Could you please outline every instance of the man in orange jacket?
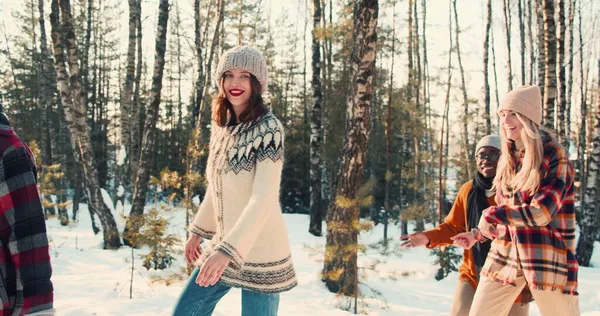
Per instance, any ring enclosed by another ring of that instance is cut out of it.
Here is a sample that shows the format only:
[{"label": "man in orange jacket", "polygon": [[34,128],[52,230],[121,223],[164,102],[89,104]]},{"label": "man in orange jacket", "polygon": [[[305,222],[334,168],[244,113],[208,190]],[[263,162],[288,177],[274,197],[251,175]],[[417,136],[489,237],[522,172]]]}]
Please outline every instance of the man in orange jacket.
[{"label": "man in orange jacket", "polygon": [[[494,200],[495,192],[490,191],[500,155],[500,137],[496,135],[489,135],[482,138],[476,146],[476,159],[478,172],[474,179],[464,184],[460,189],[450,212],[443,223],[433,229],[399,237],[405,241],[400,245],[407,248],[424,246],[431,248],[453,245],[452,237],[460,233],[467,232],[478,225],[483,210],[496,204]],[[459,269],[459,280],[454,295],[451,316],[468,316],[479,279],[479,273],[484,263],[490,248],[490,242],[483,243],[477,243],[478,247],[464,250],[463,262]],[[510,311],[509,316],[528,316],[529,304],[530,299],[524,299],[523,296],[530,297],[530,295],[522,295],[517,300]]]}]

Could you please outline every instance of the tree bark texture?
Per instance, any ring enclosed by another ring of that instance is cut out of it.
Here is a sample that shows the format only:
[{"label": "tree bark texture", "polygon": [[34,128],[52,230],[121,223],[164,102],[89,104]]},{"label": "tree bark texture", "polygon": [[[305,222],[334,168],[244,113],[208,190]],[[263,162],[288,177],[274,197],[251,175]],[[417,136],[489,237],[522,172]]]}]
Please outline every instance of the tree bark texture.
[{"label": "tree bark texture", "polygon": [[[491,134],[491,117],[490,106],[491,100],[490,96],[489,73],[489,50],[490,34],[492,23],[492,0],[487,0],[487,12],[486,27],[484,45],[483,52],[483,56],[484,88],[484,98],[486,130],[486,135]],[[442,133],[443,136],[443,130]]]},{"label": "tree bark texture", "polygon": [[579,263],[584,266],[589,266],[594,247],[594,243],[597,239],[600,228],[600,189],[600,96],[600,60],[598,60],[598,86],[595,88],[597,93],[596,98],[595,125],[593,133],[593,138],[590,150],[590,154],[584,199],[585,199],[584,207],[582,207],[580,225],[581,231],[576,252]]},{"label": "tree bark texture", "polygon": [[[83,179],[90,209],[99,217],[103,229],[105,249],[116,249],[120,247],[120,238],[113,215],[103,200],[99,183],[97,166],[86,125],[86,97],[85,92],[81,90],[80,72],[78,62],[78,53],[69,0],[53,0],[51,8],[52,41],[57,77],[57,83],[65,113],[65,117],[71,138],[71,144],[78,164],[83,171]],[[68,74],[65,61],[65,53],[61,47],[66,46],[69,69]]]},{"label": "tree bark texture", "polygon": [[321,26],[321,0],[313,0],[313,20],[312,43],[312,59],[311,63],[312,71],[312,79],[311,83],[313,92],[313,102],[311,114],[310,129],[310,217],[309,232],[316,236],[322,236],[322,222],[324,213],[324,206],[322,195],[321,180],[321,174],[322,161],[321,157],[322,135],[322,104],[323,98],[321,78],[321,69],[320,40],[318,36],[319,30]]},{"label": "tree bark texture", "polygon": [[463,100],[463,119],[462,123],[463,127],[463,143],[466,162],[467,166],[466,168],[468,180],[472,178],[472,172],[473,162],[472,158],[474,155],[472,152],[471,144],[469,138],[469,108],[465,76],[460,47],[460,40],[459,38],[460,32],[458,16],[456,4],[456,0],[453,0],[453,6],[455,29],[456,51],[461,77],[461,88]]},{"label": "tree bark texture", "polygon": [[554,16],[555,8],[555,4],[554,0],[542,0],[543,7],[544,29],[545,64],[546,69],[545,70],[544,105],[545,109],[544,122],[544,126],[549,129],[554,130],[556,129],[555,120],[555,103],[557,86],[556,69],[556,59],[557,47],[555,21]]},{"label": "tree bark texture", "polygon": [[541,91],[542,99],[545,100],[545,91],[546,69],[545,65],[546,59],[545,35],[544,28],[545,30],[544,21],[544,13],[543,0],[535,0],[535,5],[537,17],[537,47],[538,51],[537,58],[537,84]]},{"label": "tree bark texture", "polygon": [[565,0],[558,0],[558,28],[557,49],[558,83],[557,93],[558,92],[557,120],[556,124],[557,128],[558,141],[568,150],[569,147],[566,131],[568,123],[566,119],[567,104],[566,87],[566,76],[565,53],[566,40],[565,35],[566,31],[565,18]]},{"label": "tree bark texture", "polygon": [[150,168],[154,157],[153,152],[156,139],[156,124],[158,120],[159,108],[161,97],[163,75],[165,63],[166,43],[169,8],[169,0],[161,0],[159,4],[158,21],[155,44],[155,54],[154,69],[150,94],[150,99],[146,113],[141,150],[137,169],[136,180],[134,184],[132,207],[130,214],[130,220],[134,221],[131,226],[131,232],[136,233],[139,228],[135,223],[136,221],[135,216],[142,215],[144,211],[148,186]]},{"label": "tree bark texture", "polygon": [[138,19],[136,15],[138,14],[137,7],[137,0],[128,0],[129,6],[129,30],[126,69],[126,74],[120,101],[121,127],[121,143],[125,146],[126,152],[129,156],[131,153],[131,108],[133,91],[133,87],[135,76],[136,47],[137,41],[136,36]]},{"label": "tree bark texture", "polygon": [[507,63],[508,79],[507,77],[508,89],[509,91],[513,90],[513,86],[512,81],[513,77],[512,68],[511,43],[511,30],[512,26],[511,19],[510,0],[503,0],[503,9],[505,26],[505,30],[507,49]]},{"label": "tree bark texture", "polygon": [[351,53],[352,75],[347,102],[347,106],[344,142],[340,154],[340,164],[335,194],[327,216],[327,238],[326,251],[324,263],[323,280],[330,291],[350,296],[357,293],[356,281],[358,274],[356,262],[358,253],[359,199],[358,192],[363,180],[363,173],[366,162],[366,153],[370,132],[370,118],[373,86],[372,86],[377,44],[378,0],[364,0],[355,2],[354,13],[354,46]]}]

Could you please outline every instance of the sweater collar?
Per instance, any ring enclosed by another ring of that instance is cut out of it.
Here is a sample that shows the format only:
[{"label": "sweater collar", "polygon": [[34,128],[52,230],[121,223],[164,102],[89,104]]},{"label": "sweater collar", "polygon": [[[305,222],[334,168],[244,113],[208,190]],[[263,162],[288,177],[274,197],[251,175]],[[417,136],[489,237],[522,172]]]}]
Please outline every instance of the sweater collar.
[{"label": "sweater collar", "polygon": [[267,111],[266,113],[260,116],[254,120],[246,122],[228,126],[226,127],[226,131],[232,136],[244,133],[256,125],[260,124],[266,120],[267,119],[273,116],[272,112],[271,111]]}]

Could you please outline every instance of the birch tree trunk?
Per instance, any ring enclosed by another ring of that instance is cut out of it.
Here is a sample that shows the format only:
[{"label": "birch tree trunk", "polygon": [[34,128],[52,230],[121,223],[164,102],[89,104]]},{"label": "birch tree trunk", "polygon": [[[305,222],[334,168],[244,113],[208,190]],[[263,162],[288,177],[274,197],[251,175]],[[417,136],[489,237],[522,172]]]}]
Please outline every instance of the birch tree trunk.
[{"label": "birch tree trunk", "polygon": [[137,15],[136,13],[137,21],[137,42],[136,67],[134,83],[134,90],[130,116],[131,122],[131,146],[130,153],[127,153],[129,157],[130,177],[128,183],[133,183],[137,174],[137,168],[139,157],[139,151],[141,140],[141,134],[140,132],[142,123],[140,117],[141,112],[140,95],[141,87],[142,67],[144,62],[143,58],[142,45],[141,1],[142,0],[138,0],[136,5]]},{"label": "birch tree trunk", "polygon": [[537,46],[538,50],[537,63],[537,85],[541,91],[542,99],[545,100],[545,93],[546,68],[545,64],[546,60],[546,54],[544,16],[544,11],[543,0],[535,0],[535,4],[537,17]]},{"label": "birch tree trunk", "polygon": [[456,5],[456,0],[453,0],[453,5],[455,29],[456,50],[461,78],[461,86],[463,101],[463,123],[462,121],[463,129],[463,142],[464,148],[465,158],[467,165],[467,175],[468,179],[472,179],[472,171],[473,163],[472,158],[474,155],[470,152],[472,151],[471,146],[469,139],[469,129],[468,125],[469,119],[469,108],[465,78],[464,69],[461,56],[459,34],[460,36],[460,30],[458,20],[458,15]]},{"label": "birch tree trunk", "polygon": [[596,89],[596,98],[595,125],[593,133],[593,138],[590,150],[589,167],[586,181],[585,196],[585,207],[582,207],[580,225],[581,231],[576,252],[579,264],[583,266],[589,266],[594,247],[594,243],[600,230],[599,226],[600,210],[600,116],[600,60],[598,60],[598,85]]},{"label": "birch tree trunk", "polygon": [[[78,62],[78,53],[70,8],[69,0],[60,0],[60,14],[59,10],[59,0],[52,0],[51,12],[52,37],[55,68],[57,75],[57,83],[65,113],[65,117],[71,137],[71,144],[78,164],[83,171],[83,178],[90,208],[99,218],[103,229],[105,249],[116,249],[120,247],[120,238],[113,215],[103,200],[99,184],[97,167],[86,125],[86,99],[85,92],[81,90],[80,74]],[[67,52],[70,76],[67,72],[62,38],[64,33],[64,42]]]},{"label": "birch tree trunk", "polygon": [[243,44],[243,39],[244,41],[243,34],[243,30],[244,28],[243,23],[244,3],[246,1],[242,0],[239,0],[239,12],[238,31],[238,35],[237,44],[238,46]]},{"label": "birch tree trunk", "polygon": [[359,199],[358,192],[363,180],[363,173],[366,162],[366,153],[370,132],[370,123],[373,75],[375,66],[377,39],[378,0],[362,0],[355,3],[354,12],[354,46],[351,53],[351,63],[353,68],[347,103],[345,131],[345,139],[340,154],[340,164],[335,194],[327,216],[327,240],[322,278],[330,291],[350,296],[355,295],[358,290],[357,285],[358,271],[357,266],[359,207]]},{"label": "birch tree trunk", "polygon": [[[150,95],[150,99],[145,122],[144,127],[142,144],[134,186],[132,206],[129,219],[130,223],[129,228],[124,232],[136,234],[139,229],[136,216],[142,215],[144,211],[148,186],[150,167],[152,163],[154,146],[156,138],[156,125],[158,118],[164,68],[165,63],[166,41],[168,21],[169,0],[161,0],[159,4],[157,32],[156,33],[154,70]],[[125,244],[130,245],[132,244],[124,237]]]},{"label": "birch tree trunk", "polygon": [[407,25],[408,32],[407,46],[408,62],[408,72],[407,95],[407,102],[412,103],[413,101],[413,88],[415,81],[414,61],[413,36],[413,16],[412,12],[413,6],[412,2],[417,0],[408,0],[408,27]]},{"label": "birch tree trunk", "polygon": [[[223,0],[217,0],[217,9],[218,19],[212,39],[212,41],[208,55],[204,54],[202,54],[202,48],[203,39],[200,38],[201,34],[200,7],[200,2],[197,0],[195,3],[195,27],[196,61],[198,69],[198,75],[196,83],[196,94],[194,102],[194,109],[192,115],[197,116],[192,120],[194,129],[186,151],[186,173],[189,179],[193,172],[199,158],[199,150],[202,146],[202,125],[204,120],[205,106],[205,96],[209,88],[211,80],[211,68],[213,57],[219,42],[220,27],[222,24],[224,13],[224,5]],[[188,181],[186,189],[188,193],[188,198],[192,198],[190,196],[192,188]],[[203,59],[208,56],[208,62]],[[206,72],[203,70],[206,64]]]},{"label": "birch tree trunk", "polygon": [[[588,117],[587,110],[587,102],[584,71],[584,62],[583,49],[579,49],[579,57],[580,83],[580,111],[581,123],[579,132],[577,158],[578,156],[578,168],[580,172],[581,185],[580,190],[580,197],[584,197],[585,195],[587,163],[585,159],[587,146],[587,118]],[[578,7],[578,22],[579,44],[583,43],[582,17],[581,12],[581,1]],[[581,199],[581,207],[585,209],[585,198]]]},{"label": "birch tree trunk", "polygon": [[52,94],[49,90],[51,85],[49,81],[50,76],[47,72],[52,71],[46,67],[50,56],[48,50],[46,32],[44,9],[44,0],[39,0],[38,3],[40,35],[40,60],[39,65],[40,87],[40,102],[42,109],[42,142],[41,147],[43,165],[53,165],[52,148],[51,144],[52,144],[50,128],[50,124],[52,112]]},{"label": "birch tree trunk", "polygon": [[309,232],[316,236],[322,236],[322,224],[324,209],[321,184],[322,179],[321,169],[322,161],[321,157],[322,135],[322,104],[323,98],[321,78],[321,68],[320,41],[318,34],[321,27],[321,0],[313,0],[313,19],[312,42],[312,59],[311,63],[312,69],[312,74],[313,104],[311,114],[310,130],[311,134],[310,139],[310,221]]},{"label": "birch tree trunk", "polygon": [[[441,130],[438,169],[438,217],[438,223],[442,223],[445,217],[444,210],[444,203],[446,191],[447,168],[448,146],[448,119],[450,99],[452,76],[452,54],[453,50],[452,29],[452,14],[450,9],[449,12],[449,41],[447,74],[447,85],[445,98],[444,109],[442,116],[442,125]],[[491,9],[488,6],[488,14]]]},{"label": "birch tree trunk", "polygon": [[[202,38],[201,34],[202,28],[200,8],[200,0],[194,0],[194,11],[195,23],[194,27],[195,33],[196,64],[198,74],[196,80],[196,95],[193,108],[192,115],[192,126],[196,127],[196,121],[198,117],[200,110],[200,105],[203,95],[203,87],[205,80],[205,73],[203,69],[203,62],[204,64],[202,49]],[[218,23],[216,27],[218,27]]]},{"label": "birch tree trunk", "polygon": [[[416,219],[415,231],[423,231],[425,226],[424,218],[427,216],[428,206],[428,202],[423,197],[428,196],[427,179],[428,174],[424,165],[424,155],[421,153],[428,147],[429,139],[424,131],[415,136],[415,157],[416,161],[415,168],[415,183],[417,187],[415,200],[418,205],[422,205],[422,212]],[[415,103],[418,115],[418,119],[422,122],[426,119],[425,114],[425,109],[421,97],[421,88],[423,83],[422,76],[423,73],[421,63],[419,27],[418,11],[417,0],[413,0],[413,4],[414,26],[413,30],[414,48],[414,54],[416,58],[416,87],[415,85],[416,96]]]},{"label": "birch tree trunk", "polygon": [[565,136],[568,142],[571,140],[571,109],[573,97],[574,60],[575,54],[573,50],[574,34],[574,16],[575,12],[576,0],[571,0],[569,7],[569,47],[568,52],[569,60],[568,64],[569,66],[567,75],[566,110],[565,119],[566,123]]},{"label": "birch tree trunk", "polygon": [[[82,82],[83,88],[86,94],[86,100],[88,100],[88,96],[90,91],[90,77],[89,56],[90,46],[92,34],[93,11],[94,5],[93,7],[94,0],[87,0],[87,11],[86,28],[84,40],[84,45],[82,51],[82,59],[81,64]],[[86,103],[86,110],[88,105]]]},{"label": "birch tree trunk", "polygon": [[[408,82],[406,85],[406,102],[411,105],[413,104],[413,89],[415,81],[414,61],[413,36],[413,4],[412,2],[417,0],[409,0],[408,7],[408,27],[407,25],[408,33],[407,45],[408,65]],[[402,233],[403,235],[407,234],[408,226],[408,216],[402,216],[400,217],[402,221],[401,226]],[[404,142],[406,142],[409,140],[403,138],[402,152],[401,156],[405,156],[404,150],[409,150],[409,146],[404,146]],[[401,181],[402,175],[402,171],[404,162],[404,158],[399,169],[399,181]],[[398,205],[402,206],[402,202]]]},{"label": "birch tree trunk", "polygon": [[[503,10],[505,26],[505,30],[507,49],[507,63],[508,79],[507,77],[508,89],[509,91],[513,90],[513,86],[512,81],[513,77],[512,68],[511,45],[511,30],[512,26],[511,19],[510,0],[503,0]],[[458,47],[458,42],[457,45]]]},{"label": "birch tree trunk", "polygon": [[[385,180],[384,203],[384,219],[383,217],[384,228],[383,245],[387,248],[388,244],[387,239],[389,215],[391,211],[391,205],[390,200],[392,180],[393,175],[392,170],[391,144],[392,134],[392,115],[393,93],[394,71],[390,71],[390,75],[388,87],[388,95],[386,125],[385,135],[386,137],[386,167]],[[390,69],[394,69],[395,55],[395,46],[396,38],[395,34],[396,0],[393,4],[392,29],[391,62]]]},{"label": "birch tree trunk", "polygon": [[544,126],[549,129],[556,130],[555,118],[556,80],[556,33],[554,16],[555,8],[554,0],[542,0],[543,2],[544,31],[545,63],[545,71],[544,104],[545,109]]},{"label": "birch tree trunk", "polygon": [[526,85],[526,60],[525,56],[526,56],[525,33],[524,17],[523,2],[525,0],[517,0],[518,2],[519,29],[520,33],[520,46],[521,68],[521,85]]},{"label": "birch tree trunk", "polygon": [[218,16],[215,29],[213,34],[212,41],[208,55],[208,59],[206,62],[206,68],[204,80],[202,86],[202,93],[200,97],[200,106],[198,114],[198,118],[199,121],[203,119],[203,113],[206,107],[205,103],[206,103],[205,97],[208,93],[209,88],[212,80],[212,71],[211,71],[213,60],[217,47],[219,44],[220,34],[225,33],[221,30],[223,29],[223,25],[225,9],[225,4],[224,0],[217,0]]},{"label": "birch tree trunk", "polygon": [[[129,30],[127,56],[126,67],[126,74],[122,92],[120,104],[121,124],[121,142],[125,147],[127,155],[131,155],[131,122],[131,107],[133,91],[133,87],[135,74],[135,59],[137,39],[136,40],[137,24],[138,19],[136,15],[138,14],[137,7],[137,2],[141,0],[128,0],[129,6]],[[127,175],[123,175],[124,180]]]},{"label": "birch tree trunk", "polygon": [[[495,44],[494,31],[492,27],[490,37],[491,35],[491,45],[492,61],[492,65],[494,81],[494,95],[496,104],[496,108],[497,110],[500,106],[499,94],[498,83],[498,78],[497,67],[495,49]],[[499,118],[497,115],[493,115],[496,117],[497,126],[499,126]],[[496,111],[492,111],[493,114]]]},{"label": "birch tree trunk", "polygon": [[[483,61],[484,83],[484,97],[485,113],[486,131],[486,135],[491,134],[491,119],[490,104],[491,100],[490,96],[489,73],[489,50],[490,32],[492,24],[492,0],[487,0],[487,12],[486,27],[484,44],[483,53]],[[443,135],[443,129],[442,131],[442,137]]]},{"label": "birch tree trunk", "polygon": [[528,13],[527,18],[528,42],[530,53],[530,57],[529,78],[528,85],[533,85],[535,80],[534,76],[535,64],[535,53],[533,35],[533,19],[532,4],[532,0],[527,0],[527,11]]},{"label": "birch tree trunk", "polygon": [[[413,8],[412,12],[414,16],[414,21],[412,30],[413,34],[412,38],[413,42],[414,55],[416,59],[416,69],[415,100],[416,108],[419,112],[419,115],[422,116],[424,112],[422,105],[421,95],[422,77],[421,59],[420,52],[419,22],[418,15],[418,11],[417,0],[413,0]],[[421,157],[418,157],[418,161],[421,162]],[[427,141],[425,138],[425,142]],[[416,177],[419,178],[419,176]]]},{"label": "birch tree trunk", "polygon": [[566,79],[565,50],[566,42],[565,35],[566,31],[565,18],[565,0],[558,0],[558,24],[557,53],[558,81],[558,107],[557,123],[556,121],[558,140],[568,151],[569,145],[568,140],[566,137],[566,126],[570,123],[566,121],[566,112],[567,108],[566,93]]},{"label": "birch tree trunk", "polygon": [[[41,115],[41,140],[40,147],[42,162],[39,166],[50,166],[54,164],[54,158],[52,150],[52,145],[53,141],[51,136],[52,108],[52,91],[49,91],[54,83],[50,82],[51,75],[47,72],[51,71],[49,64],[49,55],[47,43],[44,8],[44,0],[39,0],[38,4],[40,35],[40,56],[38,64],[39,88],[39,99]],[[64,204],[59,202],[57,206],[59,219],[63,226],[68,225],[69,219]],[[65,197],[66,187],[65,183],[66,179],[51,180],[56,184],[58,190],[63,192],[59,194],[59,200]],[[50,213],[54,212],[54,206],[43,208]],[[53,205],[49,194],[44,197]],[[67,165],[61,165],[62,170],[66,170]],[[34,8],[32,1],[32,9]]]}]

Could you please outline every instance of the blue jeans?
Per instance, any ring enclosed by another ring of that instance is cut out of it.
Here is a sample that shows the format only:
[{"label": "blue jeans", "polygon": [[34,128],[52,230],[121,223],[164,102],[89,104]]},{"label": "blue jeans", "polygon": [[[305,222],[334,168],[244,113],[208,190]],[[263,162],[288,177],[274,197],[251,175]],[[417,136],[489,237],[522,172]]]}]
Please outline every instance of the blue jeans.
[{"label": "blue jeans", "polygon": [[[190,277],[187,284],[177,302],[173,311],[173,316],[211,316],[217,304],[224,295],[228,293],[231,287],[218,282],[214,286],[202,287],[195,283],[196,278],[199,272],[197,267]],[[279,301],[279,294],[272,294],[260,293],[242,289],[242,316],[277,316]]]}]

